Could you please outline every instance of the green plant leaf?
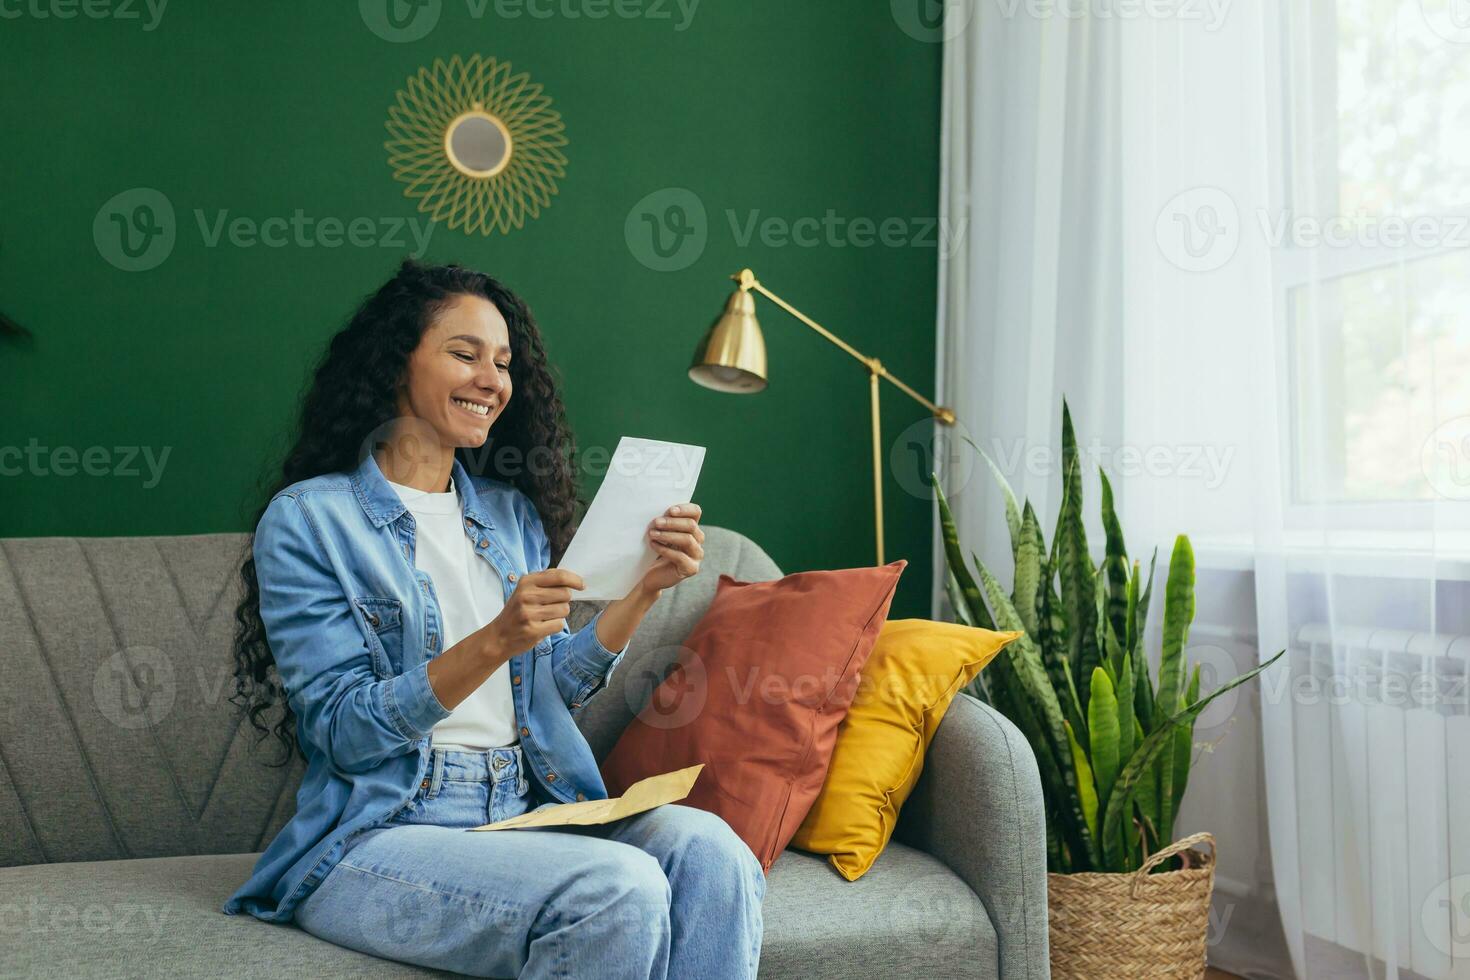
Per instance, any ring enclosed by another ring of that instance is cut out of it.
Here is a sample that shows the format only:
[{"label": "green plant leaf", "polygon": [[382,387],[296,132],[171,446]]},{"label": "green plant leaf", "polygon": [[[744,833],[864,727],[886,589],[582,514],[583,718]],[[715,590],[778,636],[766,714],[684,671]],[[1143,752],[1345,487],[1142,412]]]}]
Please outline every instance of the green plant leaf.
[{"label": "green plant leaf", "polygon": [[1155,713],[1152,683],[1149,674],[1149,666],[1146,655],[1140,649],[1134,673],[1135,677],[1135,713],[1144,727],[1145,731],[1151,733],[1155,726]]},{"label": "green plant leaf", "polygon": [[[1176,730],[1172,769],[1172,787],[1171,816],[1177,817],[1192,766],[1194,719],[1180,724]],[[1191,704],[1199,699],[1200,681],[1200,665],[1195,663],[1189,685],[1184,697],[1185,703]]]},{"label": "green plant leaf", "polygon": [[1155,546],[1151,556],[1149,573],[1140,597],[1137,613],[1137,626],[1134,638],[1136,645],[1132,651],[1135,657],[1135,663],[1144,663],[1143,659],[1139,655],[1142,647],[1151,600],[1152,587],[1154,582],[1158,550]]},{"label": "green plant leaf", "polygon": [[1136,657],[1138,642],[1138,608],[1140,593],[1140,562],[1134,561],[1131,567],[1126,597],[1125,626],[1123,640],[1126,652]]},{"label": "green plant leaf", "polygon": [[1170,715],[1178,710],[1180,698],[1184,689],[1185,668],[1183,654],[1194,613],[1195,570],[1192,549],[1187,536],[1179,535],[1176,539],[1166,583],[1162,651],[1156,700]]},{"label": "green plant leaf", "polygon": [[1117,722],[1119,743],[1118,756],[1120,764],[1130,758],[1140,739],[1136,735],[1137,724],[1131,693],[1134,687],[1132,657],[1125,652],[1116,688]]},{"label": "green plant leaf", "polygon": [[1097,664],[1098,656],[1094,627],[1095,612],[1094,583],[1095,573],[1088,550],[1087,538],[1082,516],[1082,493],[1081,474],[1076,462],[1074,444],[1064,483],[1064,492],[1057,530],[1058,570],[1062,605],[1067,620],[1068,640],[1066,651],[1074,667],[1075,677],[1084,708],[1087,703],[1092,668]]},{"label": "green plant leaf", "polygon": [[1013,556],[1019,545],[1020,534],[1022,525],[1021,513],[1017,503],[1017,499],[1009,483],[1000,469],[990,456],[967,436],[964,438],[985,460],[996,483],[1003,495],[1007,525],[1010,537]]},{"label": "green plant leaf", "polygon": [[1085,741],[1089,740],[1088,729],[1075,686],[1072,684],[1070,666],[1064,653],[1058,657],[1062,667],[1062,687],[1059,693],[1065,717],[1078,733],[1080,738]]},{"label": "green plant leaf", "polygon": [[1099,801],[1093,772],[1071,726],[1064,722],[1077,780],[1080,803],[1090,834],[1096,839],[1098,830],[1097,821]]},{"label": "green plant leaf", "polygon": [[[1064,749],[1066,744],[1060,703],[1041,663],[1039,653],[1029,635],[1024,635],[1004,648],[1023,692],[1035,703],[1056,749]],[[1024,630],[1020,618],[999,583],[984,564],[978,566],[985,595],[994,608],[1000,628],[1006,630]]]},{"label": "green plant leaf", "polygon": [[953,569],[947,566],[945,586],[947,597],[955,615],[957,621],[962,625],[973,627],[976,625],[970,612],[968,603],[955,576]]},{"label": "green plant leaf", "polygon": [[1043,569],[1043,576],[1039,588],[1039,638],[1038,643],[1044,666],[1055,690],[1064,690],[1071,675],[1065,665],[1068,629],[1065,614],[1056,591],[1054,565],[1050,559]]},{"label": "green plant leaf", "polygon": [[[1125,651],[1119,675],[1116,695],[1119,741],[1118,756],[1120,764],[1131,757],[1135,748],[1142,740],[1138,732],[1138,723],[1135,716],[1132,692],[1134,688],[1132,658]],[[1134,823],[1125,812],[1121,837],[1104,842],[1105,859],[1111,867],[1127,863],[1127,855],[1136,849],[1135,842],[1137,832]],[[1108,848],[1120,849],[1110,858],[1105,855]]]},{"label": "green plant leaf", "polygon": [[940,485],[937,474],[931,472],[931,484],[934,489],[938,506],[947,564],[956,581],[956,585],[968,611],[973,625],[994,631],[995,625],[971,573],[965,563],[960,547],[957,529],[945,495]]},{"label": "green plant leaf", "polygon": [[[1125,651],[1113,629],[1112,621],[1107,612],[1107,577],[1100,571],[1095,577],[1095,607],[1096,617],[1094,627],[1100,664],[1106,668],[1118,691],[1124,690],[1117,684]],[[1131,687],[1127,689],[1131,695]]]},{"label": "green plant leaf", "polygon": [[[1135,807],[1139,820],[1152,832],[1157,811],[1157,787],[1152,765],[1135,786]],[[1146,837],[1142,842],[1144,854],[1139,854],[1139,842],[1136,838],[1131,840],[1131,847],[1124,865],[1131,864],[1132,869],[1140,866],[1143,859],[1158,847],[1149,845],[1158,843],[1156,834],[1152,839]],[[1131,760],[1145,739],[1145,732],[1135,715],[1134,730],[1134,750],[1126,757]],[[1122,823],[1133,824],[1125,816]],[[1146,673],[1146,668],[1139,672]]]},{"label": "green plant leaf", "polygon": [[1080,462],[1074,428],[1069,404],[1064,395],[1062,407],[1062,456],[1063,474],[1067,472],[1075,465],[1080,473]]},{"label": "green plant leaf", "polygon": [[1044,544],[1038,519],[1028,500],[1024,506],[1019,542],[1015,551],[1015,575],[1012,596],[1012,600],[1027,633],[1034,638],[1040,638],[1040,608],[1039,596],[1044,566]]},{"label": "green plant leaf", "polygon": [[1120,831],[1120,822],[1132,804],[1134,791],[1139,781],[1161,752],[1172,746],[1175,726],[1196,717],[1215,699],[1230,690],[1254,678],[1277,661],[1286,652],[1282,650],[1265,662],[1228,682],[1206,697],[1195,701],[1162,722],[1158,729],[1143,740],[1119,773],[1105,808],[1101,833],[1105,840]]},{"label": "green plant leaf", "polygon": [[1091,694],[1087,713],[1092,765],[1098,798],[1105,805],[1118,772],[1120,740],[1118,706],[1112,681],[1107,672],[1100,666],[1094,668],[1090,684]]},{"label": "green plant leaf", "polygon": [[1108,603],[1106,614],[1116,636],[1127,637],[1127,599],[1129,576],[1129,567],[1122,529],[1115,511],[1113,491],[1106,472],[1099,468],[1101,486],[1102,518],[1106,541],[1104,564],[1107,573],[1108,587]]},{"label": "green plant leaf", "polygon": [[[1101,570],[1094,576],[1093,583],[1094,618],[1093,623],[1094,645],[1100,652],[1105,650],[1105,644],[1107,596],[1107,577]],[[1099,662],[1108,669],[1111,679],[1116,680],[1116,674],[1107,656],[1100,654]]]},{"label": "green plant leaf", "polygon": [[[1102,662],[1111,665],[1111,674],[1116,677],[1121,677],[1122,662],[1126,654],[1113,631],[1110,621],[1105,626],[1104,646]],[[1132,690],[1130,687],[1128,690],[1131,697]]]}]

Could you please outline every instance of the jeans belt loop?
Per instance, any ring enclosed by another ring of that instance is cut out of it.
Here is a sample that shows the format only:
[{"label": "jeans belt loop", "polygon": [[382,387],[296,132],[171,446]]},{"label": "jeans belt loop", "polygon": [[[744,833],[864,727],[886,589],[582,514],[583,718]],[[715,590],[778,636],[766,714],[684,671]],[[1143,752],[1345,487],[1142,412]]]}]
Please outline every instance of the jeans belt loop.
[{"label": "jeans belt loop", "polygon": [[433,767],[430,785],[425,798],[430,799],[436,798],[442,787],[445,757],[446,753],[441,750],[433,750]]},{"label": "jeans belt loop", "polygon": [[524,797],[529,789],[528,775],[525,756],[518,742],[514,747],[517,764],[517,794]]}]

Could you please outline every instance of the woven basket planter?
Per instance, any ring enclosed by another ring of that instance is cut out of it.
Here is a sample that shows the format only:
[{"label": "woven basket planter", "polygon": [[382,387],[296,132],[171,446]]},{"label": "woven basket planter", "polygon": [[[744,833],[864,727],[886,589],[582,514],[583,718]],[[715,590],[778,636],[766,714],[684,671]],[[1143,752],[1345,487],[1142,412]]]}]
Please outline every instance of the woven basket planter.
[{"label": "woven basket planter", "polygon": [[[1099,980],[1103,978],[1128,978],[1132,980],[1197,980],[1205,975],[1208,920],[1215,862],[1213,836],[1206,832],[1184,838],[1150,856],[1137,872],[1048,874],[1048,891],[1051,974],[1054,980]],[[1178,853],[1186,867],[1176,871],[1149,875],[1150,869]],[[1209,844],[1209,854],[1189,849],[1200,842]]]}]

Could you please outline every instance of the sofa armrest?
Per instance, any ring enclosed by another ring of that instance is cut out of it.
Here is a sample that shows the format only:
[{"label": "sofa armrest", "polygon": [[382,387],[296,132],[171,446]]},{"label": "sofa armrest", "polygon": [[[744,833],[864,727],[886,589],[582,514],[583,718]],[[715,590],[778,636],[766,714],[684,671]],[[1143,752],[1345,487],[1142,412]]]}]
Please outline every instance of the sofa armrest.
[{"label": "sofa armrest", "polygon": [[963,692],[952,702],[931,743],[919,781],[902,809],[894,837],[939,859],[969,885],[985,906],[998,941],[1000,980],[1049,980],[1049,961],[1045,826],[1045,812],[1037,763],[1028,743],[1016,727],[997,711]]}]

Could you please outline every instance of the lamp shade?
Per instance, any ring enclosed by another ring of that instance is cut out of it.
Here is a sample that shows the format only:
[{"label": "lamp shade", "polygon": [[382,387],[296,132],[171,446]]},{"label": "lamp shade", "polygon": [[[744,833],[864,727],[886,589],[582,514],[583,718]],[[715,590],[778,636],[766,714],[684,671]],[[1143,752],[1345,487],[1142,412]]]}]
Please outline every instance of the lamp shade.
[{"label": "lamp shade", "polygon": [[754,299],[747,289],[737,289],[727,302],[724,310],[710,328],[696,350],[689,372],[691,380],[714,390],[730,393],[753,393],[763,390],[767,382],[766,351],[763,336],[755,314]]}]

